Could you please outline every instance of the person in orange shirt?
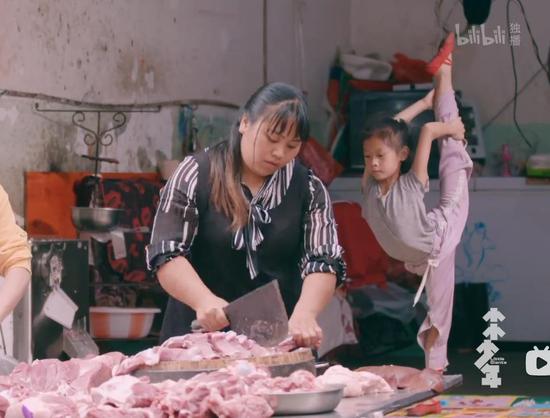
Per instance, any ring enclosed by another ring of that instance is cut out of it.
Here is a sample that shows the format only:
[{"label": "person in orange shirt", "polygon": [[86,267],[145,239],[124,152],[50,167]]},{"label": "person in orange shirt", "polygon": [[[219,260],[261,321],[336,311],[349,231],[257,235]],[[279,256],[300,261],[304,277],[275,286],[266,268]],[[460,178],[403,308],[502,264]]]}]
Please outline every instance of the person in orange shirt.
[{"label": "person in orange shirt", "polygon": [[31,251],[26,232],[17,225],[15,221],[15,216],[11,207],[8,196],[2,186],[0,186],[0,276],[3,276],[5,280],[0,288],[0,322],[10,314],[24,294],[31,279]]}]

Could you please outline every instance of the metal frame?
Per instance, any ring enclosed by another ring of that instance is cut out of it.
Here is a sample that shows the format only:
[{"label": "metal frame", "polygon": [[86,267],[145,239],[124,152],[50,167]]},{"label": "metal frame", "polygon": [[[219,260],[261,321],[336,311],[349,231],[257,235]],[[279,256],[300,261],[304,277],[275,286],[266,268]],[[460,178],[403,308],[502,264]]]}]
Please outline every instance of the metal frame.
[{"label": "metal frame", "polygon": [[[84,143],[90,147],[95,147],[94,155],[81,155],[83,157],[94,161],[94,173],[97,177],[99,173],[99,161],[114,163],[119,162],[115,159],[99,157],[100,147],[108,147],[114,142],[113,132],[118,129],[123,127],[127,121],[127,113],[159,113],[162,107],[159,105],[144,107],[114,107],[110,106],[78,109],[72,108],[61,109],[57,108],[41,108],[38,102],[34,104],[34,109],[38,112],[65,113],[72,113],[72,124],[85,132],[84,137]],[[102,129],[102,114],[112,114],[113,126],[107,129]],[[86,120],[87,114],[96,114],[96,124],[94,129],[86,125]]]}]

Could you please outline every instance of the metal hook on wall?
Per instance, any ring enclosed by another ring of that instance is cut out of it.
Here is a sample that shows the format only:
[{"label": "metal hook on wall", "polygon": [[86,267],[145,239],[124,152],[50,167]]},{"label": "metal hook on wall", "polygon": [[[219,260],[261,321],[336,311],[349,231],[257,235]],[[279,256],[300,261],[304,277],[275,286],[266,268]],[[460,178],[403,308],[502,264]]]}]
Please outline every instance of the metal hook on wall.
[{"label": "metal hook on wall", "polygon": [[[90,108],[42,108],[37,101],[33,109],[39,112],[72,113],[72,124],[84,131],[84,143],[89,147],[94,147],[93,155],[82,155],[82,157],[94,161],[94,171],[95,177],[99,175],[99,162],[118,163],[118,160],[99,156],[101,147],[109,147],[114,141],[113,133],[118,129],[123,127],[127,122],[127,113],[157,113],[161,111],[161,106],[157,105],[142,107],[117,107],[109,106]],[[103,130],[102,118],[105,114],[111,114],[111,126]],[[87,124],[87,115],[95,113],[96,119],[94,128]]]}]

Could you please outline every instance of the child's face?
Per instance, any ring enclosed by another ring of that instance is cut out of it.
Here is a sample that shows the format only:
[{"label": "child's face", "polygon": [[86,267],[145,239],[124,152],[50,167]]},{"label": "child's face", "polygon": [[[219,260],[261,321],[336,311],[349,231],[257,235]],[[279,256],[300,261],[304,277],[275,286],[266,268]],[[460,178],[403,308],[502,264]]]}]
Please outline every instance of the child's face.
[{"label": "child's face", "polygon": [[377,181],[383,181],[400,174],[399,173],[402,162],[408,157],[408,148],[404,147],[399,151],[387,144],[382,138],[376,137],[371,137],[363,142],[363,151],[364,155],[365,171]]}]

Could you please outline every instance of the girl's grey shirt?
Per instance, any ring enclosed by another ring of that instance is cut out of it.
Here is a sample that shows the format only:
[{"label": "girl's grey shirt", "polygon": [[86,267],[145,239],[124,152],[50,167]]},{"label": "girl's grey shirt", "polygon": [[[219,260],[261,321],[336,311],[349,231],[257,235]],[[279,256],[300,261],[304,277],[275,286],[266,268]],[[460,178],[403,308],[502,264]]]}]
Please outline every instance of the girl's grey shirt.
[{"label": "girl's grey shirt", "polygon": [[375,179],[369,176],[363,185],[363,191],[365,198],[363,209],[363,214],[379,243],[387,254],[392,258],[412,264],[419,264],[426,261],[434,248],[434,240],[436,232],[435,225],[428,215],[424,201],[424,195],[429,188],[420,182],[413,172],[401,175],[385,196],[381,194],[379,185]]}]

